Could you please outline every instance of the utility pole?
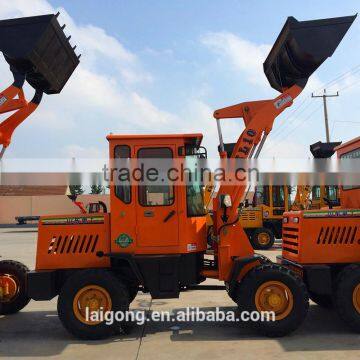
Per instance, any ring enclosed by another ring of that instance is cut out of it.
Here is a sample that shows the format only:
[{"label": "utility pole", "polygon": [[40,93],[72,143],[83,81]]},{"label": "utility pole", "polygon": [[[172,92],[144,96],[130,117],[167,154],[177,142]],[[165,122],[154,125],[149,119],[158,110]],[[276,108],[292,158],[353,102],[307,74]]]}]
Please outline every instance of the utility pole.
[{"label": "utility pole", "polygon": [[322,95],[314,95],[312,92],[312,98],[322,98],[323,100],[324,115],[326,134],[326,141],[329,142],[330,142],[330,137],[328,120],[327,101],[327,97],[336,97],[340,96],[338,90],[336,94],[326,94],[326,89],[324,89]]}]

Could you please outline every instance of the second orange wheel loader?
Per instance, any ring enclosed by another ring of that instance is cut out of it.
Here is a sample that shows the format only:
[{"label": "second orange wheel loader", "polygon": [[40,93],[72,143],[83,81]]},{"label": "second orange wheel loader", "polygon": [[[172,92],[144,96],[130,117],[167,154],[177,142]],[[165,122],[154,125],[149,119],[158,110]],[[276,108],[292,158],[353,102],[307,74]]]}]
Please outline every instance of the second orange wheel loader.
[{"label": "second orange wheel loader", "polygon": [[[291,268],[301,276],[306,285],[311,299],[320,306],[327,307],[335,307],[340,316],[353,330],[360,332],[360,205],[360,190],[359,185],[351,185],[341,184],[340,189],[340,204],[334,208],[330,201],[328,207],[317,210],[304,210],[284,213],[283,224],[283,244],[282,255],[277,258],[278,262]],[[360,159],[360,136],[335,148],[338,158],[352,160]]]},{"label": "second orange wheel loader", "polygon": [[[275,321],[255,321],[251,323],[262,333],[269,336],[282,336],[295,330],[305,318],[308,307],[308,297],[305,285],[299,276],[287,267],[275,264],[255,253],[238,219],[238,209],[246,190],[246,185],[222,183],[213,206],[214,236],[218,246],[212,258],[205,257],[207,246],[205,217],[201,185],[184,181],[178,186],[165,182],[163,186],[145,185],[138,186],[131,180],[110,185],[110,212],[75,215],[44,216],[40,219],[37,245],[36,268],[28,274],[28,296],[35,300],[48,300],[58,295],[58,315],[64,326],[77,337],[89,339],[105,338],[117,332],[122,323],[115,320],[112,325],[85,316],[89,312],[127,311],[138,290],[151,293],[152,298],[176,298],[185,287],[198,284],[209,278],[225,282],[229,294],[237,303],[240,311],[273,312]],[[275,118],[288,108],[302,91],[309,77],[335,50],[355,18],[347,17],[301,22],[289,17],[264,64],[264,70],[271,86],[281,93],[273,99],[246,102],[214,111],[218,127],[220,142],[220,157],[224,160],[235,158],[249,158],[257,147],[261,147],[272,128]],[[108,135],[111,162],[117,159],[166,159],[170,162],[180,160],[191,161],[203,156],[200,152],[202,134]],[[245,127],[237,142],[230,147],[223,143],[220,121],[224,118],[243,118]]]}]

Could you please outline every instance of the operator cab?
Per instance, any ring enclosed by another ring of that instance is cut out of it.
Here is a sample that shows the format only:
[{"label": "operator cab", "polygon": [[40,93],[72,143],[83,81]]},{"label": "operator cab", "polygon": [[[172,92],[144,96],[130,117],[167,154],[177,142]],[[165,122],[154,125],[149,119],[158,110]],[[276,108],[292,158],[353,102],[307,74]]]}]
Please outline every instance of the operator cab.
[{"label": "operator cab", "polygon": [[[143,273],[155,278],[166,276],[169,283],[167,292],[176,297],[179,291],[179,283],[185,286],[200,282],[199,274],[203,261],[203,255],[207,248],[206,235],[206,216],[204,198],[204,187],[195,174],[197,163],[206,157],[206,150],[201,147],[202,134],[176,134],[172,135],[108,135],[111,164],[109,171],[110,176],[111,228],[111,253],[134,255]],[[155,287],[151,291],[154,297],[164,296],[165,290]],[[124,176],[126,168],[130,171],[130,176]]]},{"label": "operator cab", "polygon": [[[110,169],[112,175],[110,192],[111,206],[113,210],[111,214],[111,234],[113,251],[120,251],[115,240],[126,230],[126,234],[133,240],[126,246],[120,247],[121,251],[136,253],[154,252],[155,247],[158,253],[184,253],[205,250],[206,245],[204,231],[206,225],[203,187],[200,181],[187,182],[188,174],[195,173],[196,159],[206,157],[206,150],[200,147],[202,134],[182,134],[178,135],[109,135],[110,157],[113,161],[114,166]],[[132,170],[129,178],[125,174],[126,163]]]}]

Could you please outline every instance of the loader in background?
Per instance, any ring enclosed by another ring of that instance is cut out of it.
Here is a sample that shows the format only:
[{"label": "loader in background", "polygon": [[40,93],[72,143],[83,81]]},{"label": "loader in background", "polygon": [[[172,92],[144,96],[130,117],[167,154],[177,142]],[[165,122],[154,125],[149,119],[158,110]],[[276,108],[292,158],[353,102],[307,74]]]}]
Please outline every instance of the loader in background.
[{"label": "loader in background", "polygon": [[[306,285],[311,299],[320,306],[327,307],[334,306],[340,317],[354,330],[360,333],[360,186],[341,185],[340,190],[340,206],[334,208],[330,201],[327,209],[298,211],[284,213],[283,224],[283,244],[282,255],[277,258],[278,263],[285,265],[292,269],[302,277]],[[336,147],[338,159],[360,159],[360,137]]]},{"label": "loader in background", "polygon": [[[297,210],[320,209],[325,206],[339,206],[339,199],[338,188],[334,185],[322,185],[312,186],[300,185],[295,188],[288,186],[266,186],[256,186],[252,203],[249,206],[242,209],[240,215],[240,221],[249,237],[254,249],[264,250],[272,247],[276,238],[282,239],[282,225],[283,213],[293,210]],[[341,142],[326,143],[318,142],[309,146],[314,159],[329,159],[335,152],[335,148],[341,144]],[[292,193],[296,191],[294,199],[292,199]]]},{"label": "loader in background", "polygon": [[[0,153],[0,162],[11,141],[14,130],[37,109],[44,93],[49,94],[59,94],[79,63],[79,56],[75,54],[74,49],[69,42],[70,38],[64,34],[65,24],[61,27],[57,19],[58,15],[46,15],[4,20],[0,20],[0,50],[9,65],[15,81],[0,94],[0,114],[10,113],[9,117],[0,123],[0,143],[3,147]],[[31,300],[27,295],[27,274],[29,270],[26,266],[16,261],[4,260],[0,262],[0,314],[10,314],[19,311]],[[25,98],[23,87],[26,82],[35,89],[34,97],[28,102]]]}]

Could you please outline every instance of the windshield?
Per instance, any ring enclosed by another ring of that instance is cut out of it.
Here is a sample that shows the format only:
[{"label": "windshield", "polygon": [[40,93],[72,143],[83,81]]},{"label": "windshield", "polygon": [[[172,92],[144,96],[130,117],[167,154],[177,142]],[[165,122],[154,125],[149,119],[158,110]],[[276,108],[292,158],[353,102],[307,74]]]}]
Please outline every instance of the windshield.
[{"label": "windshield", "polygon": [[188,171],[186,178],[186,190],[187,210],[187,214],[189,217],[202,216],[206,215],[206,211],[204,201],[204,194],[205,186],[202,184],[200,176],[195,176],[195,173],[198,159],[197,156],[186,156],[186,167]]}]

